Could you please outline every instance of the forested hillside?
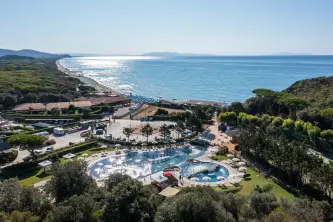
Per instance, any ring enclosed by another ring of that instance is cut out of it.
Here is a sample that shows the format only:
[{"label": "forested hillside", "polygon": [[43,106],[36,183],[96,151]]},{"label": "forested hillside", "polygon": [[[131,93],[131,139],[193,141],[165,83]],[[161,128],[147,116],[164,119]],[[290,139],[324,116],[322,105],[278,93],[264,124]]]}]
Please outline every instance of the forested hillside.
[{"label": "forested hillside", "polygon": [[31,60],[0,60],[0,102],[1,108],[10,108],[18,104],[28,102],[52,102],[69,101],[77,97],[81,96],[84,92],[76,90],[79,85],[82,84],[78,79],[70,77],[58,70],[55,63],[57,59],[35,59]]},{"label": "forested hillside", "polygon": [[324,108],[333,107],[333,77],[318,77],[320,78],[307,79],[299,81],[296,82],[289,87],[285,90],[284,91],[289,93],[293,95],[304,99],[310,102],[310,106],[314,107],[315,106],[319,108]]}]

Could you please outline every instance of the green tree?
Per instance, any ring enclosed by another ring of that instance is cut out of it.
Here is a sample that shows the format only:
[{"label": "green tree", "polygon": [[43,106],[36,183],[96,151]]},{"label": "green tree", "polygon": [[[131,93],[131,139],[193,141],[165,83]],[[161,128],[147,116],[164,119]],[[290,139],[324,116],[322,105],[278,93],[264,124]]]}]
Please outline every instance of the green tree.
[{"label": "green tree", "polygon": [[197,131],[199,132],[202,131],[203,127],[203,124],[201,119],[196,115],[192,113],[186,120],[186,125],[190,127],[191,127],[192,131],[196,130]]},{"label": "green tree", "polygon": [[163,138],[165,140],[167,136],[168,136],[172,133],[171,132],[167,125],[165,124],[163,124],[160,128],[159,130],[160,134]]},{"label": "green tree", "polygon": [[222,221],[231,222],[235,221],[231,214],[224,209],[215,205],[213,200],[208,195],[203,198],[203,195],[199,193],[190,192],[184,194],[178,195],[170,199],[165,200],[158,208],[155,218],[155,221],[160,222],[166,222],[173,221],[171,222],[182,221],[189,221],[194,222],[209,221],[213,222]]},{"label": "green tree", "polygon": [[116,174],[110,174],[108,178],[106,179],[104,183],[104,186],[110,193],[114,187],[115,187],[120,183],[127,180],[132,180],[132,178],[130,176],[118,173],[114,173]]},{"label": "green tree", "polygon": [[68,106],[68,113],[69,113],[73,114],[75,111],[76,110],[75,105],[71,104]]},{"label": "green tree", "polygon": [[41,146],[45,140],[45,138],[40,136],[30,134],[20,133],[21,134],[16,134],[8,139],[8,143],[13,146],[17,146],[21,148],[22,149],[27,150],[30,152],[31,156],[35,158],[36,156],[34,150],[35,152],[35,149]]},{"label": "green tree", "polygon": [[256,211],[257,215],[262,216],[268,215],[269,214],[278,207],[277,199],[276,198],[273,193],[263,193],[253,192],[251,195],[250,200],[250,204],[252,208]]},{"label": "green tree", "polygon": [[53,176],[50,180],[46,185],[46,190],[58,203],[74,195],[80,195],[91,188],[96,187],[96,183],[87,173],[87,164],[82,161],[71,161],[73,162],[68,162],[62,165],[57,163],[52,165],[52,174]]},{"label": "green tree", "polygon": [[257,99],[258,97],[259,107],[259,112],[262,113],[262,112],[271,113],[274,111],[272,109],[275,104],[276,104],[276,100],[279,96],[280,93],[269,89],[258,88],[258,89],[253,90],[252,93],[256,94]]},{"label": "green tree", "polygon": [[39,222],[40,220],[41,219],[37,216],[34,216],[31,212],[27,212],[13,211],[8,218],[7,222],[8,221],[15,222]]},{"label": "green tree", "polygon": [[225,113],[220,113],[218,117],[218,120],[221,122],[225,123],[229,125],[235,125],[236,123],[237,117],[235,112],[223,112]]},{"label": "green tree", "polygon": [[153,220],[157,206],[161,201],[161,197],[159,197],[157,192],[153,190],[148,186],[143,186],[142,183],[136,180],[124,180],[116,185],[108,196],[104,207],[103,208],[103,217],[105,221],[115,221],[124,222],[131,221],[135,222],[144,221],[153,221]]},{"label": "green tree", "polygon": [[9,94],[5,97],[3,104],[5,108],[10,108],[15,106],[16,104],[17,106],[17,98]]},{"label": "green tree", "polygon": [[51,115],[58,115],[58,114],[60,110],[57,108],[55,107],[50,110]]},{"label": "green tree", "polygon": [[296,111],[299,110],[300,110],[310,105],[309,104],[307,101],[297,97],[288,95],[289,96],[284,96],[279,98],[278,100],[278,104],[286,106],[289,110],[291,114],[292,119],[295,120],[296,120]]},{"label": "green tree", "polygon": [[329,129],[328,130],[324,130],[320,132],[320,136],[327,141],[332,141],[333,139],[333,130]]},{"label": "green tree", "polygon": [[141,130],[142,135],[146,137],[147,138],[147,142],[148,144],[148,139],[151,134],[152,136],[153,131],[153,128],[149,125],[151,124],[146,124]]},{"label": "green tree", "polygon": [[17,183],[17,179],[7,179],[9,180],[0,181],[0,207],[1,211],[3,211],[8,214],[15,210],[20,210],[21,200],[21,193],[22,189],[20,185]]},{"label": "green tree", "polygon": [[124,129],[123,127],[123,133],[127,138],[129,142],[130,137],[134,131],[132,128],[125,127]]},{"label": "green tree", "polygon": [[51,213],[47,216],[47,221],[52,222],[60,222],[64,221],[73,222],[81,222],[94,221],[93,218],[93,214],[95,207],[96,204],[92,196],[88,195],[89,194],[85,194],[79,196],[75,195],[66,200],[62,202],[57,206],[52,209]]},{"label": "green tree", "polygon": [[177,121],[176,128],[175,128],[177,132],[178,137],[179,139],[179,136],[183,131],[185,128],[185,126],[183,122],[181,121]]},{"label": "green tree", "polygon": [[245,112],[245,109],[242,103],[238,102],[233,102],[232,104],[231,102],[230,108],[232,111],[236,113],[237,116],[240,112]]},{"label": "green tree", "polygon": [[321,110],[320,111],[320,115],[328,119],[333,120],[333,108],[329,108]]}]

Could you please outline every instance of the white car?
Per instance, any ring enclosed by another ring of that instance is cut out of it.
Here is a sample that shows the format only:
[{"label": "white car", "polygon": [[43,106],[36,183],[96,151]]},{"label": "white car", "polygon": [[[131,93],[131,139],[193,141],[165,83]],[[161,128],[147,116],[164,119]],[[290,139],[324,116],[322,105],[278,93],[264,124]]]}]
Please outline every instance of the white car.
[{"label": "white car", "polygon": [[47,146],[46,149],[46,151],[51,151],[55,148],[52,146]]}]

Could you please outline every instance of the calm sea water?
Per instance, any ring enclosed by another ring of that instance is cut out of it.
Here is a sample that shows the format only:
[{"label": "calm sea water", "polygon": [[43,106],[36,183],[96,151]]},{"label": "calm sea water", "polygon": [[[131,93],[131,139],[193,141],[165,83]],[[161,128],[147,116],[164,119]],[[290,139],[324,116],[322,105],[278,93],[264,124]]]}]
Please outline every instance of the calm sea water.
[{"label": "calm sea water", "polygon": [[113,56],[109,57],[103,56],[99,57],[80,57],[66,58],[61,60],[61,64],[65,67],[73,71],[77,71],[95,80],[120,92],[127,93],[155,98],[161,96],[165,99],[171,99],[175,98],[181,100],[191,99],[221,101],[243,101],[252,96],[252,90],[256,88],[268,88],[276,90],[281,90],[286,88],[297,80],[322,76],[329,76],[333,75],[333,56],[256,56],[240,57],[236,56],[230,57],[223,56],[209,57],[188,57],[166,58],[135,56]]}]

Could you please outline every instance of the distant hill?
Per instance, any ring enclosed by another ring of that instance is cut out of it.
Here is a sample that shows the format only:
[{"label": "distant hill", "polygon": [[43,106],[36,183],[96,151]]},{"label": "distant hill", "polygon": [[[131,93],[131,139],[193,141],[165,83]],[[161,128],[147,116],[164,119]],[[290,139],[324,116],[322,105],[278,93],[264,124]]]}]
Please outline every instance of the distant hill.
[{"label": "distant hill", "polygon": [[170,52],[151,52],[149,53],[141,54],[141,56],[149,56],[166,57],[171,57],[188,56],[216,56],[212,54],[196,54],[186,53]]},{"label": "distant hill", "polygon": [[70,55],[64,54],[54,54],[42,52],[37,51],[29,49],[24,49],[16,51],[14,50],[4,49],[0,49],[0,57],[3,56],[10,55],[23,56],[37,58],[57,58],[70,57]]},{"label": "distant hill", "polygon": [[279,52],[281,53],[276,53],[271,55],[278,56],[310,56],[313,54],[309,53],[295,53],[283,52]]},{"label": "distant hill", "polygon": [[329,107],[333,107],[333,76],[331,77],[322,77],[302,80],[294,83],[286,89],[284,91],[301,98],[308,100],[311,104],[313,106],[317,106],[323,108]]},{"label": "distant hill", "polygon": [[0,60],[32,60],[36,58],[32,57],[25,56],[13,55],[4,55],[6,56],[2,56],[1,55]]}]

